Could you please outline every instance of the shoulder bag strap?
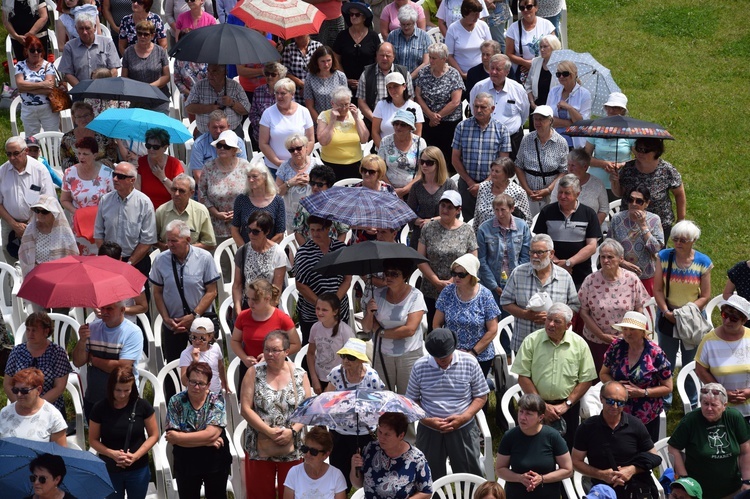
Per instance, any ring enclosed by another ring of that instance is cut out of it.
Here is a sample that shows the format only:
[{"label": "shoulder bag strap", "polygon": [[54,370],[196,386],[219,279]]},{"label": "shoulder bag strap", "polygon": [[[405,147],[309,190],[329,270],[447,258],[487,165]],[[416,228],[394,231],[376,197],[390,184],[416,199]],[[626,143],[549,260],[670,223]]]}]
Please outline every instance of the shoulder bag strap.
[{"label": "shoulder bag strap", "polygon": [[123,448],[125,452],[129,452],[129,448],[132,432],[133,427],[135,420],[135,416],[138,403],[139,399],[137,398],[133,406],[129,419],[128,427],[124,443]]},{"label": "shoulder bag strap", "polygon": [[668,299],[670,286],[670,282],[672,267],[674,261],[675,255],[675,250],[671,250],[668,260],[668,264],[666,276],[666,284],[665,301]]},{"label": "shoulder bag strap", "polygon": [[176,283],[180,298],[181,298],[183,309],[184,314],[187,315],[192,313],[192,311],[188,305],[184,294],[183,281],[180,276],[177,270],[177,266],[176,261],[174,255],[171,255],[171,261],[174,274],[175,283]]},{"label": "shoulder bag strap", "polygon": [[518,24],[518,30],[519,32],[518,39],[519,57],[523,58],[523,47],[522,43],[523,29],[522,19],[519,19]]}]

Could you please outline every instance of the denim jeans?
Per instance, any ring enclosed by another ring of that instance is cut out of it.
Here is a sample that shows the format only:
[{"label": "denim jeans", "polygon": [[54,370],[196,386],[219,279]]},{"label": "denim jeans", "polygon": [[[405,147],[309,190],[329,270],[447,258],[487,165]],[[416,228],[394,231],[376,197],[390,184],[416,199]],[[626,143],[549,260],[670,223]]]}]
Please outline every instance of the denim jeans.
[{"label": "denim jeans", "polygon": [[115,492],[109,495],[107,499],[124,499],[126,491],[128,499],[145,499],[149,482],[151,478],[150,471],[147,465],[142,468],[109,474]]},{"label": "denim jeans", "polygon": [[558,15],[544,18],[551,22],[554,26],[556,35],[562,43],[562,39],[560,29],[560,23],[561,13],[556,14]]}]

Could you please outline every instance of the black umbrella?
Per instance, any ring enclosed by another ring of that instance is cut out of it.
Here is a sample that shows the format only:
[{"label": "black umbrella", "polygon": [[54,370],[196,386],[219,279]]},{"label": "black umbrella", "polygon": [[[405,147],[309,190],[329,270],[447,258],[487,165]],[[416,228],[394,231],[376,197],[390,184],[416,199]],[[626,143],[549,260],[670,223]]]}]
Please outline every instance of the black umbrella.
[{"label": "black umbrella", "polygon": [[182,37],[169,53],[169,55],[179,60],[212,64],[263,64],[281,59],[280,54],[268,40],[258,32],[243,26],[222,23],[203,27],[191,31]]},{"label": "black umbrella", "polygon": [[565,129],[565,135],[584,137],[594,137],[611,139],[620,138],[649,138],[669,140],[674,140],[674,137],[662,126],[658,124],[641,120],[635,119],[631,117],[618,115],[601,118],[593,120],[582,120],[574,123]]},{"label": "black umbrella", "polygon": [[403,244],[377,241],[365,241],[336,251],[325,255],[320,260],[312,269],[323,275],[365,275],[383,272],[383,261],[387,259],[395,259],[408,260],[417,264],[430,261],[412,248]]},{"label": "black umbrella", "polygon": [[73,96],[77,95],[84,98],[94,98],[108,100],[128,101],[154,107],[169,102],[169,98],[159,89],[149,84],[128,78],[118,77],[106,78],[80,81],[76,86],[71,89],[69,93]]}]

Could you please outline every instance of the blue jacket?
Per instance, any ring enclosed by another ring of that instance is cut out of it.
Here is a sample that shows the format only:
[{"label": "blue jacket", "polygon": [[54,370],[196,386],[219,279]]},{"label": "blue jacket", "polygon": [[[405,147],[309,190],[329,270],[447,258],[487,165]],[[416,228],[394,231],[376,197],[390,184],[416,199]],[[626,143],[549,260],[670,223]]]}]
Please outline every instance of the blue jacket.
[{"label": "blue jacket", "polygon": [[[477,232],[478,256],[480,262],[479,277],[481,284],[494,292],[498,286],[504,287],[506,281],[512,270],[517,266],[530,261],[529,253],[530,249],[531,233],[529,227],[523,219],[512,217],[517,229],[511,231],[509,237],[503,238],[498,227],[494,226],[495,217],[482,223]],[[508,247],[509,269],[505,280],[501,277],[502,271],[503,258],[506,248],[506,243]]]}]

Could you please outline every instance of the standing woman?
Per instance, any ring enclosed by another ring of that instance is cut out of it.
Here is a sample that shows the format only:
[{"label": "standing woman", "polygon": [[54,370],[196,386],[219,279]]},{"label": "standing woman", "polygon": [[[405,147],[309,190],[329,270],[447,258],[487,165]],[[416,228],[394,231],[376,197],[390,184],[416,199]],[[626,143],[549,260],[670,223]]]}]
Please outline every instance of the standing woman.
[{"label": "standing woman", "polygon": [[419,155],[426,147],[426,142],[417,134],[417,124],[413,113],[407,110],[397,110],[391,119],[391,124],[394,130],[392,134],[383,138],[378,149],[378,155],[386,162],[386,181],[394,187],[397,195],[401,198],[405,198],[409,193],[412,186],[416,180],[417,166]]},{"label": "standing woman", "polygon": [[346,75],[342,72],[331,48],[326,46],[321,46],[313,52],[308,65],[308,74],[305,79],[303,93],[305,106],[310,112],[313,121],[317,121],[320,113],[332,107],[332,91],[339,86],[346,86]]},{"label": "standing woman", "polygon": [[274,61],[265,64],[263,67],[263,75],[265,79],[265,84],[257,87],[254,91],[248,116],[251,126],[251,138],[254,149],[259,150],[258,142],[260,121],[264,111],[276,103],[276,99],[274,91],[274,87],[277,81],[286,77],[287,70],[281,63]]},{"label": "standing woman", "polygon": [[438,205],[443,193],[448,190],[457,190],[456,182],[449,178],[444,155],[438,147],[429,146],[422,151],[419,161],[419,173],[408,195],[407,204],[418,215],[412,224],[409,245],[416,250],[418,244],[422,228],[428,222],[438,216],[439,212]]},{"label": "standing woman", "polygon": [[32,216],[22,236],[18,254],[21,270],[24,277],[38,264],[62,258],[66,256],[79,254],[78,247],[73,233],[61,206],[54,196],[41,195],[36,203],[31,205]]},{"label": "standing woman", "polygon": [[46,51],[40,39],[33,35],[27,35],[24,40],[24,44],[27,56],[25,60],[21,60],[21,55],[17,56],[19,61],[15,67],[15,75],[16,85],[21,95],[21,118],[27,138],[39,132],[42,128],[46,131],[59,131],[60,127],[59,114],[51,110],[48,95],[55,86],[55,74],[54,65],[46,61]]},{"label": "standing woman", "polygon": [[278,243],[283,239],[286,223],[286,216],[283,198],[277,194],[276,185],[272,176],[268,169],[261,163],[250,164],[246,170],[247,180],[247,188],[246,192],[238,195],[234,201],[231,235],[238,248],[249,241],[249,233],[247,227],[247,221],[252,213],[261,210],[267,212],[273,219],[273,229],[269,235],[272,241]]},{"label": "standing woman", "polygon": [[[101,5],[101,9],[103,20],[107,22],[112,32],[113,38],[120,33],[120,25],[122,20],[126,15],[130,15],[133,11],[133,7],[131,5],[131,1],[127,0],[102,0]],[[139,0],[140,3],[145,0]]]},{"label": "standing woman", "polygon": [[355,177],[363,155],[362,146],[369,138],[369,132],[356,105],[352,104],[352,94],[346,84],[333,89],[330,97],[332,106],[330,110],[322,111],[318,117],[317,139],[321,146],[320,153],[322,162],[333,170],[338,180]]},{"label": "standing woman", "polygon": [[[553,34],[549,34],[542,37],[539,43],[539,49],[540,55],[532,59],[530,69],[524,85],[529,99],[531,112],[539,105],[546,105],[550,89],[560,84],[558,79],[553,77],[547,66],[550,57],[553,52],[562,48],[560,40]],[[530,131],[534,130],[533,125],[533,121],[531,121]]]},{"label": "standing woman", "polygon": [[123,16],[117,32],[119,35],[118,46],[120,53],[124,54],[125,50],[130,46],[135,45],[138,39],[137,29],[137,25],[144,21],[150,22],[153,26],[153,30],[150,32],[149,41],[159,45],[166,51],[167,47],[167,40],[164,25],[160,17],[155,13],[151,13],[150,10],[153,5],[153,0],[131,0],[132,14]]},{"label": "standing woman", "polygon": [[514,209],[520,210],[520,217],[530,224],[531,220],[528,196],[522,187],[518,183],[510,181],[516,174],[516,165],[509,157],[499,157],[491,162],[489,179],[481,182],[478,191],[473,225],[476,232],[485,221],[494,218],[494,199],[501,194],[508,194],[514,201]]},{"label": "standing woman", "polygon": [[495,467],[497,476],[506,481],[505,492],[508,499],[532,498],[558,499],[562,494],[561,481],[574,475],[572,460],[565,441],[558,431],[543,423],[547,407],[543,399],[538,394],[525,394],[520,398],[518,408],[518,425],[504,434],[498,448]]},{"label": "standing woman", "polygon": [[[613,139],[599,138],[586,138],[585,151],[592,156],[590,173],[602,181],[611,194],[611,184],[610,175],[615,173],[624,166],[626,161],[630,160],[635,140],[622,138]],[[612,92],[603,106],[608,117],[615,116],[625,116],[627,112],[627,106],[628,100],[627,96],[619,92]],[[612,195],[609,201],[613,201],[616,197]]]},{"label": "standing woman", "polygon": [[466,88],[458,70],[448,63],[448,47],[443,43],[434,43],[428,48],[429,60],[429,65],[420,70],[414,82],[416,102],[420,105],[426,120],[423,130],[423,137],[428,145],[439,147],[443,154],[449,171],[452,171],[451,159],[452,155],[451,145],[456,127],[462,119],[461,106],[461,101],[463,93]]},{"label": "standing woman", "polygon": [[[136,26],[137,41],[125,49],[122,60],[122,77],[142,82],[158,88],[167,96],[169,96],[170,69],[168,57],[165,49],[151,41],[155,31],[154,24],[150,21],[139,21]],[[152,110],[167,114],[169,107],[169,103],[163,103],[155,107],[148,107]]]},{"label": "standing woman", "polygon": [[302,91],[305,85],[305,80],[308,75],[308,68],[314,52],[323,45],[319,42],[311,39],[310,35],[301,35],[293,38],[291,43],[286,46],[283,51],[280,62],[287,68],[287,77],[296,85],[296,91],[294,95],[294,100],[300,104],[304,104]]},{"label": "standing woman", "polygon": [[506,32],[506,54],[513,64],[511,77],[520,83],[524,84],[530,70],[532,58],[540,56],[539,45],[540,41],[545,35],[556,34],[554,25],[546,19],[537,16],[538,6],[538,0],[518,0],[519,20],[511,25]]},{"label": "standing woman", "polygon": [[372,128],[372,137],[376,148],[379,148],[383,137],[394,133],[394,127],[392,124],[392,119],[399,110],[410,112],[414,115],[414,123],[412,127],[418,136],[421,135],[422,125],[424,118],[420,107],[410,98],[405,79],[399,72],[395,71],[385,76],[385,82],[387,93],[386,97],[377,103],[373,111]]},{"label": "standing woman", "polygon": [[145,135],[145,145],[148,153],[138,159],[137,176],[135,187],[148,196],[153,201],[154,209],[171,200],[172,179],[179,174],[184,172],[184,166],[180,160],[168,154],[168,150],[170,143],[170,135],[166,130],[159,128],[150,128]]},{"label": "standing woman", "polygon": [[195,29],[207,26],[215,25],[217,22],[215,17],[204,10],[204,0],[188,0],[187,5],[189,10],[180,14],[177,18],[174,24],[174,33],[176,42],[184,35]]},{"label": "standing woman", "polygon": [[[546,104],[552,108],[554,115],[553,125],[560,133],[569,126],[578,121],[590,118],[592,100],[590,92],[579,84],[577,65],[570,61],[561,61],[557,66],[555,76],[560,84],[550,90]],[[564,135],[570,147],[581,148],[585,146],[587,140],[582,137],[569,137]]]},{"label": "standing woman", "polygon": [[247,499],[268,499],[276,496],[283,497],[284,484],[289,470],[302,462],[301,444],[305,426],[300,423],[289,423],[289,416],[300,403],[311,395],[310,383],[304,369],[295,367],[287,357],[290,353],[290,338],[282,331],[272,331],[264,339],[262,361],[252,366],[245,377],[241,393],[241,414],[248,424],[245,448],[247,455],[245,463],[246,476],[254,478],[246,480]]},{"label": "standing woman", "polygon": [[445,42],[449,54],[448,61],[451,66],[458,70],[463,80],[466,80],[468,71],[475,66],[482,63],[480,48],[481,44],[492,39],[489,27],[485,22],[479,19],[484,7],[480,0],[463,0],[460,10],[462,17],[459,21],[450,25],[445,35]]},{"label": "standing woman", "polygon": [[48,38],[46,34],[48,19],[47,5],[45,1],[33,0],[2,0],[2,16],[3,24],[10,38],[12,46],[12,51],[16,59],[21,60],[25,52],[24,48],[26,36],[30,35],[37,36],[44,48],[48,45]]},{"label": "standing woman", "polygon": [[332,48],[342,66],[347,79],[348,87],[356,94],[359,78],[367,65],[375,63],[375,55],[380,42],[378,35],[372,28],[372,22],[373,14],[368,5],[358,2],[344,2],[341,8],[343,17],[347,28],[338,34]]},{"label": "standing woman", "polygon": [[311,154],[307,154],[308,138],[303,134],[293,134],[286,139],[285,146],[291,155],[290,159],[283,163],[277,172],[276,183],[278,194],[283,197],[286,216],[286,227],[292,228],[294,216],[298,209],[300,200],[310,194],[311,190],[309,183],[309,174],[315,162]]},{"label": "standing woman", "polygon": [[211,367],[205,362],[193,362],[187,368],[187,389],[171,397],[167,407],[166,440],[173,445],[174,471],[177,482],[178,493],[181,498],[197,499],[203,485],[206,497],[219,499],[226,498],[226,486],[232,460],[229,449],[229,441],[226,434],[227,416],[223,395],[216,393],[212,393],[209,388],[212,377]]},{"label": "standing woman", "polygon": [[155,445],[159,438],[159,431],[154,409],[149,402],[140,397],[132,367],[128,366],[118,366],[109,375],[107,386],[107,398],[99,402],[93,407],[89,420],[89,443],[105,463],[117,497],[126,497],[136,499],[145,499],[150,478],[148,451]]}]

